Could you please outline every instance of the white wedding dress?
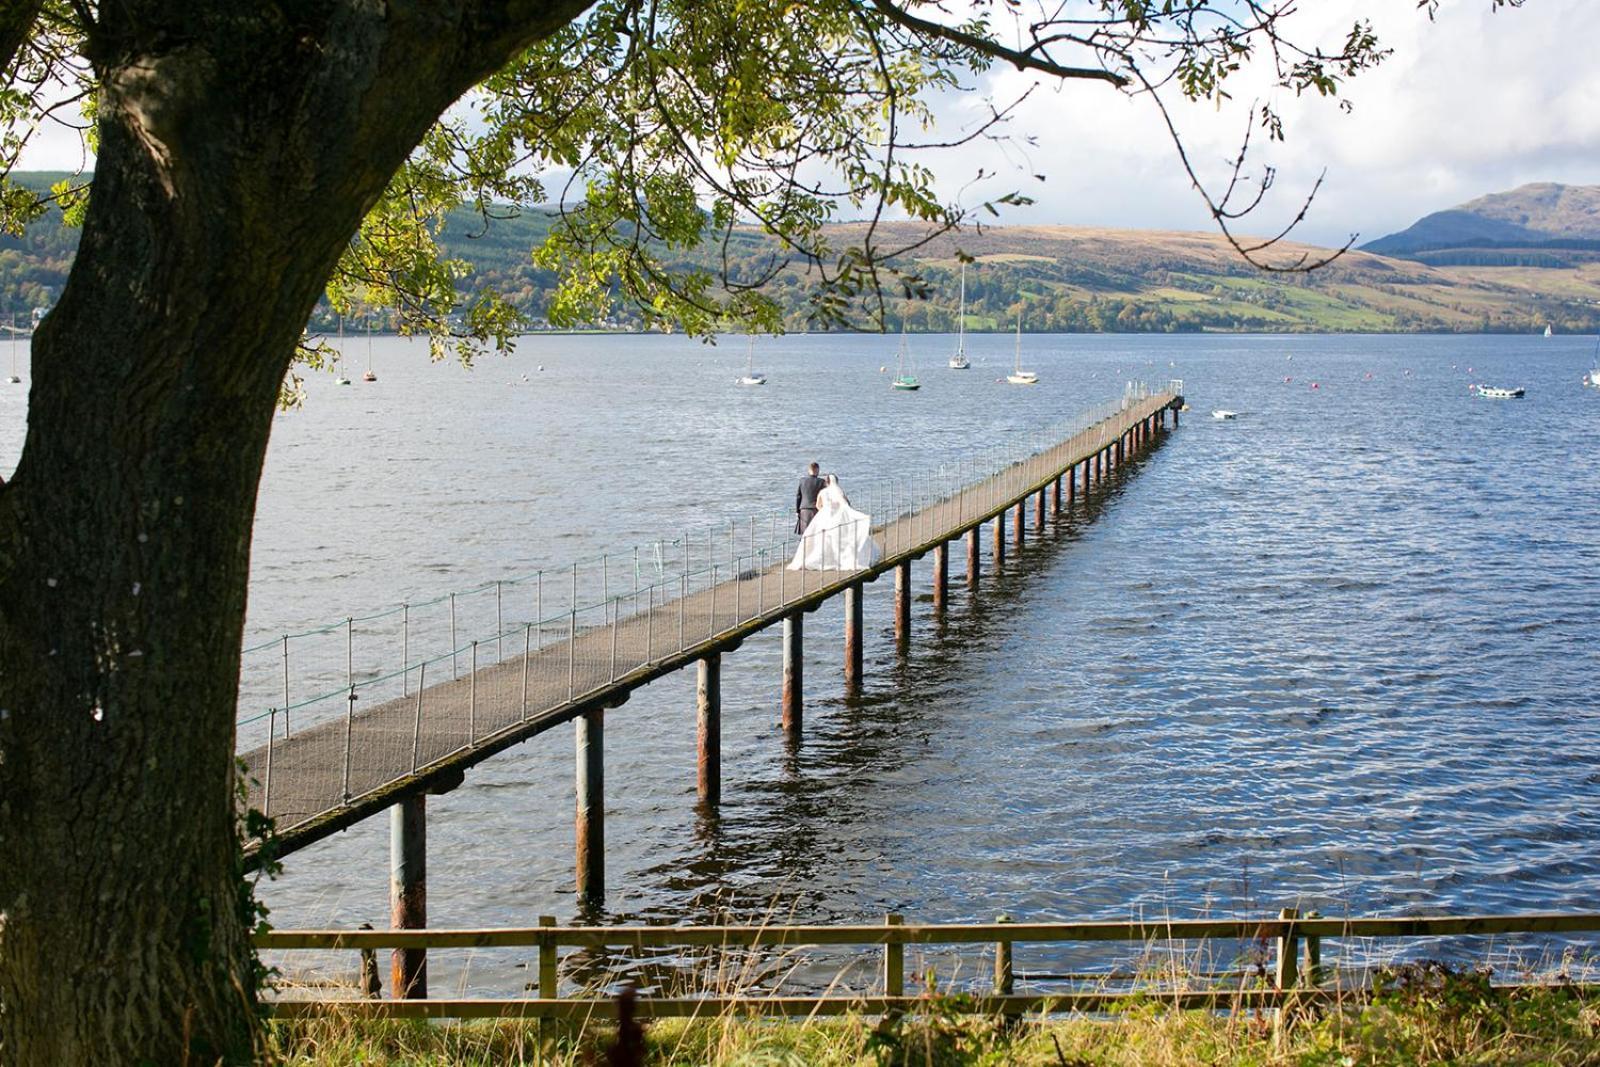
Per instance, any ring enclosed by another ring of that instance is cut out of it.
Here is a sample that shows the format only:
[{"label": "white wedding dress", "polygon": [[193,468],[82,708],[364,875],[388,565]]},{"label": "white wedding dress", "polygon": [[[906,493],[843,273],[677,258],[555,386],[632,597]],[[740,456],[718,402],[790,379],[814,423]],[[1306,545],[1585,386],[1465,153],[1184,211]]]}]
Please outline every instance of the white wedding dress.
[{"label": "white wedding dress", "polygon": [[818,512],[801,537],[789,569],[794,570],[856,570],[873,566],[881,560],[882,553],[871,534],[871,517],[852,508],[834,477],[830,475],[826,486],[817,498]]}]

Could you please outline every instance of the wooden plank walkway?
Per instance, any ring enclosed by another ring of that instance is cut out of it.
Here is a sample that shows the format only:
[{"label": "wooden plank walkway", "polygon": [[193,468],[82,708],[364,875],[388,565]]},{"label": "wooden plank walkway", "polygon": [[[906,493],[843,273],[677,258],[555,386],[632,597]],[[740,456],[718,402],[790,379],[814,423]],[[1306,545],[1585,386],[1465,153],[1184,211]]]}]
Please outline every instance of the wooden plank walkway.
[{"label": "wooden plank walkway", "polygon": [[[1062,442],[912,512],[872,528],[884,558],[871,569],[848,571],[787,570],[784,560],[666,601],[635,605],[635,611],[589,626],[574,612],[559,640],[535,647],[530,627],[523,647],[504,659],[437,684],[424,675],[415,693],[363,708],[358,685],[348,715],[294,731],[241,754],[249,784],[247,804],[276,820],[275,851],[281,856],[378,812],[411,794],[451,787],[467,767],[594,708],[621,705],[632,690],[713,652],[734,649],[749,635],[921,556],[1052,486],[1056,480],[1181,400],[1170,393],[1157,393],[1138,400]],[[246,848],[254,863],[258,842]]]}]

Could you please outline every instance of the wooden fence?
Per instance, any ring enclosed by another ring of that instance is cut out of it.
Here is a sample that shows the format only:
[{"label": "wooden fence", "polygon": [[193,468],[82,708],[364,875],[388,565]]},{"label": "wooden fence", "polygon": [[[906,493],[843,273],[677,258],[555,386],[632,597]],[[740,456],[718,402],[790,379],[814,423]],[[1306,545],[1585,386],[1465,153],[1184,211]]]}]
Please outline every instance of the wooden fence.
[{"label": "wooden fence", "polygon": [[[1286,909],[1277,919],[1042,923],[908,924],[892,913],[882,925],[766,925],[561,927],[549,916],[534,928],[435,930],[283,930],[258,934],[255,944],[263,950],[329,950],[538,948],[538,998],[465,998],[425,1000],[277,999],[268,1008],[278,1018],[305,1018],[336,1013],[376,1018],[604,1018],[616,1015],[617,1000],[603,996],[559,997],[558,961],[560,948],[617,949],[870,946],[881,949],[882,993],[873,995],[639,997],[632,1008],[639,1017],[714,1016],[729,1010],[765,1015],[795,1016],[916,1011],[928,998],[905,993],[905,946],[982,944],[993,947],[994,979],[990,994],[949,998],[950,1010],[989,1014],[1110,1011],[1131,1001],[1157,1001],[1177,1008],[1240,1009],[1363,997],[1364,990],[1330,983],[1322,962],[1323,939],[1600,933],[1600,914],[1536,914],[1401,918],[1323,918]],[[1273,947],[1270,977],[1253,978],[1241,971],[1235,988],[1193,990],[1019,994],[1015,992],[1014,945],[1080,942],[1166,942],[1217,940],[1252,942]],[[1563,982],[1590,993],[1600,987]]]}]

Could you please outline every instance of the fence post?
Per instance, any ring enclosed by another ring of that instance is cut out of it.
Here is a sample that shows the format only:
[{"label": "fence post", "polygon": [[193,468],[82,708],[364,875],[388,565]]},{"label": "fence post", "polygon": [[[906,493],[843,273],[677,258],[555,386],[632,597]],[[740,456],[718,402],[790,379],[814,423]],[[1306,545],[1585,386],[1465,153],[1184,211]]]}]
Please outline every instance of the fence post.
[{"label": "fence post", "polygon": [[283,707],[285,723],[285,733],[286,739],[291,736],[289,713],[290,670],[289,657],[289,637],[286,633],[282,639],[283,679]]},{"label": "fence post", "polygon": [[476,743],[476,695],[478,642],[474,640],[471,644],[470,660],[471,674],[469,678],[469,745]]},{"label": "fence post", "polygon": [[270,806],[274,747],[276,728],[277,709],[272,707],[269,711],[269,734],[265,775],[262,811],[263,816],[270,818]]},{"label": "fence post", "polygon": [[1295,986],[1298,978],[1297,963],[1298,935],[1292,920],[1298,917],[1298,910],[1286,908],[1280,910],[1279,919],[1287,923],[1284,932],[1278,937],[1276,979],[1276,988],[1281,992],[1285,992]]},{"label": "fence post", "polygon": [[[542,934],[539,943],[538,988],[540,999],[557,999],[559,995],[558,982],[558,946],[552,934]],[[557,921],[554,916],[542,915],[538,917],[538,926],[543,927],[555,927]]]},{"label": "fence post", "polygon": [[654,661],[653,652],[653,617],[655,604],[654,597],[655,584],[653,581],[648,588],[648,602],[646,615],[647,631],[647,644],[644,663],[648,664]]},{"label": "fence post", "polygon": [[678,624],[679,648],[680,654],[686,647],[685,623],[686,611],[686,603],[688,595],[688,576],[687,572],[682,576],[679,601]]},{"label": "fence post", "polygon": [[426,659],[419,667],[419,687],[416,702],[412,751],[411,770],[415,772],[418,765],[420,741],[420,733],[423,710],[423,697],[425,682]]},{"label": "fence post", "polygon": [[575,648],[576,626],[576,610],[574,606],[569,613],[569,668],[568,672],[569,692],[569,701],[575,698]]},{"label": "fence post", "polygon": [[521,674],[520,720],[526,721],[528,706],[527,702],[529,665],[532,643],[531,639],[532,623],[525,624],[525,648]]},{"label": "fence post", "polygon": [[409,603],[403,603],[402,608],[402,671],[403,695],[408,694],[409,662]]},{"label": "fence post", "polygon": [[618,628],[620,609],[620,597],[612,601],[612,620],[610,646],[610,681],[614,683],[617,676]]},{"label": "fence post", "polygon": [[347,705],[342,795],[345,803],[350,800],[351,746],[353,730],[353,714],[354,704],[357,698],[353,685],[348,692]]},{"label": "fence post", "polygon": [[[885,943],[884,966],[885,995],[889,997],[904,997],[904,943],[897,941]],[[890,927],[897,927],[903,925],[903,916],[896,913],[888,913],[885,918],[885,924]]]},{"label": "fence post", "polygon": [[[1319,986],[1323,979],[1321,956],[1321,936],[1308,934],[1305,938],[1305,979],[1312,986]],[[1319,911],[1313,910],[1307,913],[1306,918],[1313,920],[1322,918]]]},{"label": "fence post", "polygon": [[[995,996],[1010,996],[1014,991],[1013,946],[1010,940],[1001,940],[996,942],[993,989]],[[996,923],[1006,924],[1012,922],[1008,915],[1002,914],[996,917]]]}]

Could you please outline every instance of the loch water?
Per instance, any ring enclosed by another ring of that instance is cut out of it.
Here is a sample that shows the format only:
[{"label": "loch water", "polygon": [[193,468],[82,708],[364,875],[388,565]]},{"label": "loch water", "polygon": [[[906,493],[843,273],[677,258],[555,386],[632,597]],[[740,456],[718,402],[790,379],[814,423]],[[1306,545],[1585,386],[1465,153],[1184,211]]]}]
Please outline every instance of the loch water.
[{"label": "loch water", "polygon": [[[780,641],[763,633],[723,659],[723,802],[715,817],[696,811],[693,672],[648,685],[606,720],[606,906],[596,911],[574,901],[572,731],[561,727],[469,771],[461,789],[429,800],[428,916],[433,926],[532,925],[539,914],[584,921],[706,922],[718,917],[873,922],[892,910],[919,921],[1265,915],[1289,905],[1333,915],[1600,910],[1600,392],[1579,385],[1596,351],[1592,339],[1485,336],[1024,336],[1037,388],[1007,387],[1011,336],[969,336],[973,370],[945,369],[953,337],[912,337],[923,390],[891,391],[895,338],[803,335],[758,341],[755,360],[771,384],[739,389],[744,340],[709,347],[679,337],[535,336],[467,371],[396,338],[375,342],[376,384],[311,378],[304,407],[278,416],[261,491],[246,643],[517,574],[789,505],[801,464],[813,458],[851,487],[959,461],[1121,394],[1124,381],[1182,379],[1189,406],[1181,425],[1098,501],[1029,543],[969,596],[953,552],[951,607],[941,625],[931,615],[928,566],[919,565],[910,653],[893,649],[890,580],[868,586],[865,688],[847,700],[841,681],[843,615],[837,600],[807,620],[805,735],[791,747],[778,730]],[[388,819],[378,817],[295,854],[262,893],[280,926],[387,925]],[[435,990],[517,992],[531,953],[434,954]],[[9,472],[23,433],[23,400],[0,387],[0,471]],[[1468,392],[1470,382],[1526,386],[1524,400],[1489,402]]]}]

